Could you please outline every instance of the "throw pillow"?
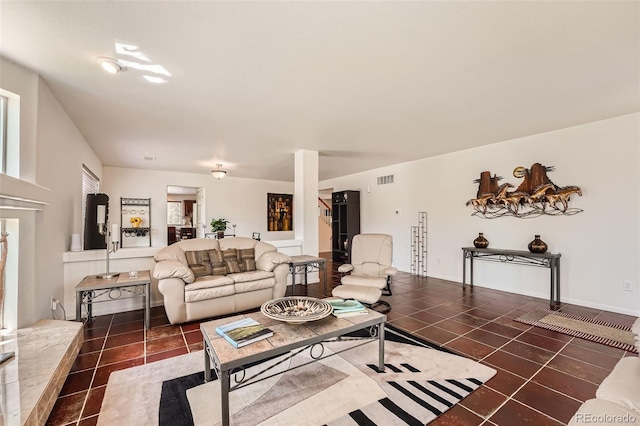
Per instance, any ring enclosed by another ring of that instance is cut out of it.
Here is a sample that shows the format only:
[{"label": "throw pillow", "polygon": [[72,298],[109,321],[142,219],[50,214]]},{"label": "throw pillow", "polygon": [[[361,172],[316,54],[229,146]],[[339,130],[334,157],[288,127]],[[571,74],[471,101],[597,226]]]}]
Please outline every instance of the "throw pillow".
[{"label": "throw pillow", "polygon": [[237,249],[229,249],[222,251],[222,256],[224,261],[226,265],[227,273],[237,273],[241,272],[240,267],[238,261],[237,253]]},{"label": "throw pillow", "polygon": [[209,255],[209,259],[211,263],[212,267],[212,275],[226,275],[227,271],[226,264],[221,253],[217,249],[213,249],[208,251]]},{"label": "throw pillow", "polygon": [[185,256],[189,267],[193,272],[196,277],[204,276],[213,274],[211,263],[209,259],[209,255],[207,250],[202,250],[200,251],[186,251]]},{"label": "throw pillow", "polygon": [[238,249],[238,260],[240,265],[240,269],[244,272],[245,271],[256,271],[255,254],[255,248],[250,248],[248,249]]}]

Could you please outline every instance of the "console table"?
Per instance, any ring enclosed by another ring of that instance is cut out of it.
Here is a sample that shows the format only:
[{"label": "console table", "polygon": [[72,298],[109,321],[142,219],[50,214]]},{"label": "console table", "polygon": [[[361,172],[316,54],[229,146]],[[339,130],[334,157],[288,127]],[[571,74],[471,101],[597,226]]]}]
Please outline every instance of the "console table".
[{"label": "console table", "polygon": [[106,302],[123,298],[125,292],[130,297],[142,297],[144,302],[144,320],[146,329],[150,329],[150,288],[151,282],[149,269],[142,271],[137,271],[137,277],[129,276],[129,272],[124,272],[112,278],[106,279],[98,278],[94,275],[86,276],[76,287],[76,321],[82,321],[81,312],[81,307],[84,303],[87,307],[87,322],[92,322],[92,303]]},{"label": "console table", "polygon": [[474,259],[479,260],[519,264],[538,267],[550,268],[550,306],[560,305],[560,253],[533,253],[526,251],[511,250],[487,248],[463,247],[463,281],[462,279],[463,288],[466,283],[466,271],[467,259],[469,259],[470,269],[470,285],[473,286],[473,269]]}]

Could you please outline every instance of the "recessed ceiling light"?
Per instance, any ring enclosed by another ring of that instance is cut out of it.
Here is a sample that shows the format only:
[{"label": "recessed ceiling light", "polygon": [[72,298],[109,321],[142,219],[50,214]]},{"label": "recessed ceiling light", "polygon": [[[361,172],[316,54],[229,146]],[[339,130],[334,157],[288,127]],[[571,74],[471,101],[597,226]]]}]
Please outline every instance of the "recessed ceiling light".
[{"label": "recessed ceiling light", "polygon": [[95,59],[103,69],[107,72],[111,74],[116,74],[127,70],[126,66],[121,65],[114,59],[106,57],[99,57]]},{"label": "recessed ceiling light", "polygon": [[156,157],[150,156],[144,156],[144,160],[147,161],[155,161],[156,159]]}]

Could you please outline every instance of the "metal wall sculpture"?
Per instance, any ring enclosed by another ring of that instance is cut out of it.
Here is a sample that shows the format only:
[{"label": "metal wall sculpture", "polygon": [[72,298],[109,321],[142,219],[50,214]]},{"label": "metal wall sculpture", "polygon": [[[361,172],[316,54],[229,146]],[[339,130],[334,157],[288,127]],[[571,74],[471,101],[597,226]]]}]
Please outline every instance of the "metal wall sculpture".
[{"label": "metal wall sculpture", "polygon": [[423,277],[427,277],[427,212],[418,212],[418,226],[411,226],[411,274]]},{"label": "metal wall sculpture", "polygon": [[470,200],[465,204],[474,208],[472,215],[491,219],[506,216],[521,218],[527,218],[545,215],[572,215],[583,211],[577,208],[569,208],[570,197],[575,194],[582,196],[581,188],[574,186],[567,186],[561,187],[553,183],[547,176],[547,172],[555,171],[553,166],[544,166],[539,163],[534,163],[530,169],[522,167],[516,167],[513,172],[514,177],[523,179],[522,183],[513,191],[508,191],[515,186],[509,183],[497,184],[503,178],[496,175],[492,177],[490,171],[483,171],[479,179],[474,180],[479,186],[476,198]]}]

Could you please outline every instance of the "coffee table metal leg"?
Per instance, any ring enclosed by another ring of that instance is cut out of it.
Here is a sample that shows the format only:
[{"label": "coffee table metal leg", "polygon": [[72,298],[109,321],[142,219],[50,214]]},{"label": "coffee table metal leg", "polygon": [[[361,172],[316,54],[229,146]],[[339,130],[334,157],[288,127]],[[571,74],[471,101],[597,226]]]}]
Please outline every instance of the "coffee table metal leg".
[{"label": "coffee table metal leg", "polygon": [[81,310],[83,295],[84,291],[77,291],[76,294],[76,321],[82,322],[81,314]]},{"label": "coffee table metal leg", "polygon": [[385,335],[384,327],[384,323],[379,323],[378,326],[379,349],[379,367],[378,365],[379,371],[385,372],[384,355],[384,333]]},{"label": "coffee table metal leg", "polygon": [[327,272],[326,261],[322,263],[322,267],[324,275],[324,296],[328,296],[327,291]]},{"label": "coffee table metal leg", "polygon": [[206,339],[203,339],[204,355],[204,379],[205,383],[211,381],[211,362],[209,354],[209,350],[208,348]]},{"label": "coffee table metal leg", "polygon": [[228,426],[230,421],[229,416],[229,398],[230,376],[230,371],[222,371],[219,378],[221,387],[221,420],[223,426]]}]

